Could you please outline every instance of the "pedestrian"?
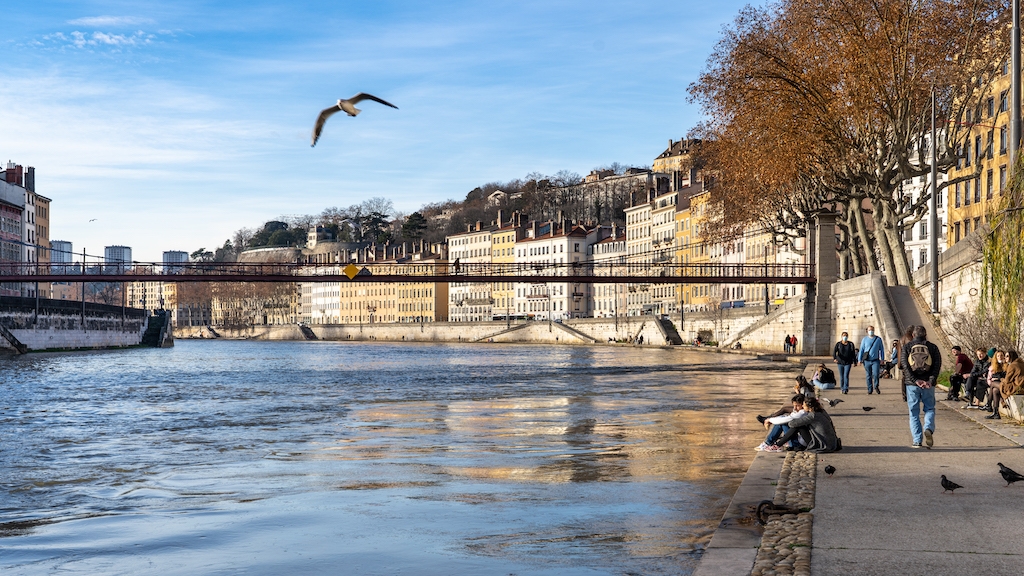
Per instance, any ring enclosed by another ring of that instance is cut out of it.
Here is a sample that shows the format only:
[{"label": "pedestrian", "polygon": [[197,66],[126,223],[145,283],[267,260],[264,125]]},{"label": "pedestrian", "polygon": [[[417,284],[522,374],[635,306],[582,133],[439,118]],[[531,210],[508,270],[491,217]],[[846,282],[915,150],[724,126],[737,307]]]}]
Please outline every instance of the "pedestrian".
[{"label": "pedestrian", "polygon": [[867,334],[862,340],[860,346],[860,362],[864,367],[866,375],[866,382],[869,395],[873,393],[880,393],[879,384],[880,369],[881,363],[884,359],[884,343],[881,337],[875,334],[874,326],[868,326],[867,330]]},{"label": "pedestrian", "polygon": [[833,357],[838,367],[841,393],[847,395],[849,387],[849,375],[852,366],[857,364],[856,355],[856,349],[853,343],[849,341],[849,335],[845,330],[841,335],[841,340],[835,344],[833,353]]},{"label": "pedestrian", "polygon": [[954,365],[953,372],[949,378],[950,384],[946,399],[947,401],[959,399],[961,389],[966,380],[966,376],[972,371],[974,366],[972,361],[964,354],[960,346],[953,346],[951,350],[954,357]]},{"label": "pedestrian", "polygon": [[[906,390],[911,434],[913,439],[913,448],[920,448],[923,444],[928,449],[932,448],[935,428],[935,382],[941,370],[941,357],[938,347],[927,340],[927,332],[925,326],[914,326],[914,339],[905,345],[901,354],[901,372],[904,378],[904,385]],[[923,407],[924,423],[923,435],[920,414]]]},{"label": "pedestrian", "polygon": [[791,336],[790,346],[792,355],[793,354],[798,354],[797,349],[798,351],[797,344],[797,337],[795,334]]},{"label": "pedestrian", "polygon": [[789,353],[790,349],[790,335],[787,334],[784,339],[784,353]]},{"label": "pedestrian", "polygon": [[642,346],[644,342],[644,338],[642,334],[641,334],[638,339],[638,344]]},{"label": "pedestrian", "polygon": [[[898,344],[899,354],[902,354],[903,347],[913,339],[913,333],[915,326],[911,325],[907,327],[905,332],[901,337]],[[899,377],[900,383],[900,388],[903,401],[907,401],[906,387],[903,383],[905,379],[901,373]],[[901,360],[898,356],[897,361],[897,368],[899,368]]]}]

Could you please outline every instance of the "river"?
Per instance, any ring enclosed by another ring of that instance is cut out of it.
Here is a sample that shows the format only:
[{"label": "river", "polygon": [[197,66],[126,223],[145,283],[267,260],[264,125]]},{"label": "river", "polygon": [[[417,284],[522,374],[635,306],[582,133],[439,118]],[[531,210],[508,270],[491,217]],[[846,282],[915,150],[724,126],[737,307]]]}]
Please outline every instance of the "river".
[{"label": "river", "polygon": [[0,570],[5,574],[455,574],[537,575],[686,574],[692,571],[765,433],[753,416],[773,409],[784,399],[796,367],[731,355],[651,348],[183,340],[171,348],[0,357]]}]

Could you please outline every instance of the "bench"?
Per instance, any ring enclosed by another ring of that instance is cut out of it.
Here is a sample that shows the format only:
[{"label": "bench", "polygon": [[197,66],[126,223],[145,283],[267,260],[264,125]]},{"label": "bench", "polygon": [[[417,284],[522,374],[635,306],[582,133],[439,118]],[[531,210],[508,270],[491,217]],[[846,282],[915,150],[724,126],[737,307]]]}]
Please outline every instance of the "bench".
[{"label": "bench", "polygon": [[1007,418],[1011,418],[1020,422],[1024,422],[1024,395],[1012,395],[1005,399],[1002,406],[1000,406],[1000,413]]}]

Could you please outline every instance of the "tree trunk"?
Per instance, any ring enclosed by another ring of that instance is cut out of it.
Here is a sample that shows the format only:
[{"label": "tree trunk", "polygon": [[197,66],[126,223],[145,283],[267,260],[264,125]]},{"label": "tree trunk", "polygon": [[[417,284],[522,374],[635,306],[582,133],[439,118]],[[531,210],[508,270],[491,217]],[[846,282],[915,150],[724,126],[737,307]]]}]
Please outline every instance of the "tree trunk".
[{"label": "tree trunk", "polygon": [[863,252],[863,263],[867,264],[867,271],[864,270],[863,266],[857,271],[858,275],[877,271],[878,267],[870,234],[865,225],[862,203],[860,198],[853,198],[849,204],[849,208],[853,214],[856,224],[857,235],[860,240],[861,248]]},{"label": "tree trunk", "polygon": [[896,221],[896,215],[889,202],[882,200],[873,204],[876,208],[876,234],[881,231],[881,235],[878,239],[882,254],[886,261],[886,270],[891,272],[887,274],[889,285],[896,285],[908,286],[912,284],[902,232]]}]

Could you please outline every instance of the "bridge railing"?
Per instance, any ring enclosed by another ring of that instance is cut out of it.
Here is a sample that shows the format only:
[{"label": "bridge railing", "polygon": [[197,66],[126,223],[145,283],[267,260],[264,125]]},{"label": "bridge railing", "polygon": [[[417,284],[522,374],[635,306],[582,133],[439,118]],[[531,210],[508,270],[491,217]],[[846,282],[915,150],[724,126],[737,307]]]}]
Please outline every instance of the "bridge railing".
[{"label": "bridge railing", "polygon": [[392,276],[432,278],[454,276],[479,277],[586,277],[591,281],[599,277],[634,278],[641,282],[645,278],[710,278],[727,279],[784,278],[805,279],[813,277],[812,265],[805,264],[741,264],[719,263],[679,264],[581,262],[577,263],[536,262],[530,263],[470,263],[456,262],[420,263],[369,262],[346,264],[329,264],[206,262],[169,264],[142,262],[127,264],[91,264],[84,267],[78,264],[22,263],[0,262],[0,275],[9,281],[33,281],[32,276],[66,276],[70,282],[76,276],[117,275],[118,281],[129,280],[131,276],[145,276],[147,280],[159,275],[171,279],[184,276],[224,277],[255,277],[260,276],[293,277],[299,282],[304,277],[354,275]]}]

